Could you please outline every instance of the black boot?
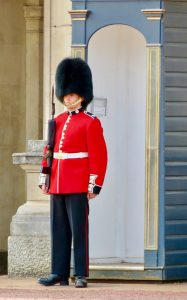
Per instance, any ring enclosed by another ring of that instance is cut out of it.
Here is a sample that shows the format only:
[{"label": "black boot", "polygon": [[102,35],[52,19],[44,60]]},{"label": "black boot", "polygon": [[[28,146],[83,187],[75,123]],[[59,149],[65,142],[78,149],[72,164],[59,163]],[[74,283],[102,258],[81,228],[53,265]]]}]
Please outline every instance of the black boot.
[{"label": "black boot", "polygon": [[86,288],[87,286],[87,281],[85,277],[83,276],[76,276],[75,281],[75,287],[78,288]]},{"label": "black boot", "polygon": [[67,277],[62,276],[54,274],[50,274],[48,278],[40,278],[38,279],[38,283],[39,283],[46,286],[50,286],[54,285],[58,283],[63,286],[65,286],[69,285],[69,282]]}]

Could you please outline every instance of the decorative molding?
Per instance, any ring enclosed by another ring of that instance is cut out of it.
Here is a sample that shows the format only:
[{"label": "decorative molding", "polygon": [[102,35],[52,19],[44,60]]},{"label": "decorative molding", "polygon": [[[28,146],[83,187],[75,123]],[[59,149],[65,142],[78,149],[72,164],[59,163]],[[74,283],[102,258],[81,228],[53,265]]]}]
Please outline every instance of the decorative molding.
[{"label": "decorative molding", "polygon": [[149,20],[159,20],[161,19],[163,15],[166,11],[165,9],[142,9],[141,11],[144,13],[148,21]]},{"label": "decorative molding", "polygon": [[160,112],[160,76],[161,54],[161,46],[152,46],[148,45],[147,50],[147,99],[146,110],[147,114],[146,119],[146,179],[145,193],[146,195],[145,208],[145,250],[158,250],[158,207],[159,185],[159,136],[160,128],[159,124]]},{"label": "decorative molding", "polygon": [[147,49],[149,47],[161,47],[163,45],[159,43],[154,43],[156,44],[148,44],[146,45]]},{"label": "decorative molding", "polygon": [[75,57],[79,57],[83,59],[84,61],[86,57],[86,45],[72,45],[72,51],[71,56],[75,58]]},{"label": "decorative molding", "polygon": [[26,32],[31,33],[38,33],[43,32],[43,6],[24,6],[24,17],[26,21]]},{"label": "decorative molding", "polygon": [[74,44],[70,47],[77,48],[86,48],[87,45],[85,44]]},{"label": "decorative molding", "polygon": [[[43,76],[43,29],[44,25],[43,20],[43,5],[23,5],[23,11],[25,20],[26,30],[26,77],[26,81],[25,85],[26,89],[26,139],[36,139],[40,138],[42,134],[41,121],[43,113],[40,103],[43,89],[41,83]],[[26,1],[30,3],[34,1]]]},{"label": "decorative molding", "polygon": [[24,6],[24,17],[27,19],[38,19],[43,18],[43,6]]},{"label": "decorative molding", "polygon": [[72,21],[85,21],[90,11],[88,10],[73,10],[69,11],[69,12],[71,16]]}]

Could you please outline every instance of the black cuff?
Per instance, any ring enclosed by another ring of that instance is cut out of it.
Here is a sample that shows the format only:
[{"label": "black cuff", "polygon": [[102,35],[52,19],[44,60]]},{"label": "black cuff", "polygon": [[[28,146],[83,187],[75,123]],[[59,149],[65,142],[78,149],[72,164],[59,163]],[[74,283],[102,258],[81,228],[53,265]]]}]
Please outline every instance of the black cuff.
[{"label": "black cuff", "polygon": [[40,173],[45,174],[51,174],[51,168],[50,167],[46,167],[42,166],[40,170]]},{"label": "black cuff", "polygon": [[101,190],[101,187],[96,185],[94,185],[93,190],[94,195],[95,194],[99,194]]}]

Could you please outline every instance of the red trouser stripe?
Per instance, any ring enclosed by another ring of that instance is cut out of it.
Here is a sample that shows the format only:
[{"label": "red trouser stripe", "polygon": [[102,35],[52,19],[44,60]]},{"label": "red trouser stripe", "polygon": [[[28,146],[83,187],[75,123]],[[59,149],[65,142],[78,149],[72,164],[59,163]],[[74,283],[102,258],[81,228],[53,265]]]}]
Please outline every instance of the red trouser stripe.
[{"label": "red trouser stripe", "polygon": [[88,278],[89,274],[89,249],[88,234],[88,206],[86,209],[86,216],[85,231],[86,247],[86,275]]}]

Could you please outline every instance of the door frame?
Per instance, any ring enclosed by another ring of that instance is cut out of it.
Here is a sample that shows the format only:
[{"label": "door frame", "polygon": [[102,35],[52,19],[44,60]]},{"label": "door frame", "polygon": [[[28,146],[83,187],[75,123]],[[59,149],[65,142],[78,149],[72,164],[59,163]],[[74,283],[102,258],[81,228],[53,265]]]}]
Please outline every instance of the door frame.
[{"label": "door frame", "polygon": [[[123,11],[123,17],[120,21],[120,14],[115,9],[111,20],[110,12],[107,15],[107,1],[102,5],[106,5],[101,15],[101,2],[96,2],[93,10],[89,10],[84,6],[78,7],[77,1],[72,0],[74,9],[70,11],[72,22],[72,57],[80,57],[87,60],[88,42],[92,35],[98,30],[108,25],[115,24],[122,24],[134,27],[143,34],[147,42],[147,82],[146,105],[146,124],[145,171],[145,208],[144,249],[144,267],[157,267],[163,263],[162,258],[159,262],[159,247],[161,252],[164,250],[164,239],[159,237],[164,236],[164,219],[159,223],[159,211],[163,210],[164,203],[163,199],[164,191],[163,182],[160,186],[160,176],[165,171],[161,165],[161,147],[164,145],[160,143],[161,138],[160,131],[161,109],[160,105],[161,101],[161,75],[162,71],[161,67],[162,53],[161,35],[160,34],[162,26],[161,20],[165,10],[156,7],[149,9],[142,9],[143,1],[123,1],[119,2],[119,10]],[[134,5],[134,9],[131,17],[128,12],[126,5]],[[90,16],[92,12],[95,12],[93,22]],[[110,4],[113,2],[115,7],[115,1],[110,0]],[[142,18],[146,19],[144,22]]]}]

